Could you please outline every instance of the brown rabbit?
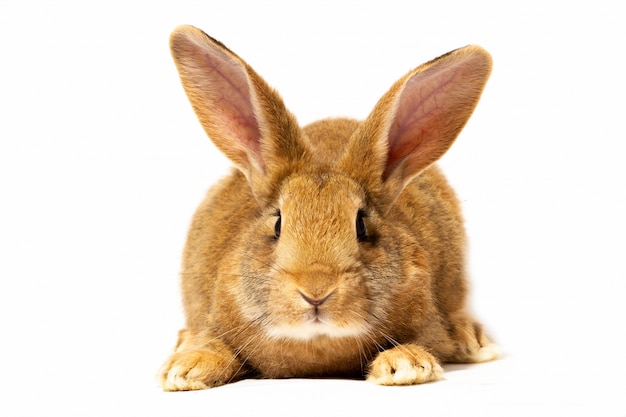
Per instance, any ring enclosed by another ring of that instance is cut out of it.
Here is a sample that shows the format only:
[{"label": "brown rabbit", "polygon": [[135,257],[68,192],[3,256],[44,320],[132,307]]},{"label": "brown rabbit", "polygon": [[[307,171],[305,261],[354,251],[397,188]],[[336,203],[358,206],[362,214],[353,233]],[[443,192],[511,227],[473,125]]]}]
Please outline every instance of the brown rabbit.
[{"label": "brown rabbit", "polygon": [[447,151],[471,115],[491,71],[491,56],[478,46],[469,46],[449,53],[411,71],[392,86],[363,122],[346,119],[328,119],[300,128],[278,94],[238,56],[196,28],[183,25],[171,34],[171,49],[185,90],[205,131],[219,149],[235,164],[237,170],[213,187],[196,212],[188,235],[181,275],[186,328],[179,332],[177,347],[162,368],[160,378],[164,390],[190,390],[214,387],[248,376],[270,378],[295,377],[360,377],[384,385],[414,384],[437,380],[443,373],[440,362],[481,362],[497,358],[497,350],[485,336],[480,325],[466,312],[465,239],[459,202],[434,163]]}]

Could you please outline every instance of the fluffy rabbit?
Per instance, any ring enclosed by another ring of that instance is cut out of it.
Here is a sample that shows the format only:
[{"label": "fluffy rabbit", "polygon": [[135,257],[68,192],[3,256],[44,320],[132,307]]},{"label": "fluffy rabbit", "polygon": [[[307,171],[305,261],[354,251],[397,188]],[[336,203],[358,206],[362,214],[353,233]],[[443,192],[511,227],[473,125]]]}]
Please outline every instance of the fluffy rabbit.
[{"label": "fluffy rabbit", "polygon": [[211,189],[193,218],[183,256],[182,291],[186,322],[174,351],[159,372],[163,390],[192,390],[213,387],[246,377],[360,377],[384,385],[418,384],[440,379],[444,362],[480,362],[494,359],[498,352],[466,309],[465,238],[458,199],[434,163],[448,150],[475,108],[491,70],[491,56],[477,45],[461,48],[414,69],[392,86],[365,120],[327,119],[301,128],[276,92],[244,61],[220,43],[194,27],[181,26],[171,34],[171,49],[184,89],[207,135],[238,168]]}]

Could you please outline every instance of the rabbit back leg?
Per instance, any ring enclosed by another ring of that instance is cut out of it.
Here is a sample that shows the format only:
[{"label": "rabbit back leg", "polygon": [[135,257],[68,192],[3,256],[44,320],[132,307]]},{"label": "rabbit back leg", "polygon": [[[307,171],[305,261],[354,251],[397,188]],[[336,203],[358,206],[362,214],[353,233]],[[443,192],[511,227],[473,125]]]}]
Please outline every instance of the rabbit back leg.
[{"label": "rabbit back leg", "polygon": [[476,363],[490,361],[496,359],[501,355],[498,346],[492,343],[485,334],[481,324],[479,323],[465,311],[461,310],[449,315],[450,333],[453,340],[456,346],[455,352],[446,357],[442,358],[444,362],[457,363]]}]

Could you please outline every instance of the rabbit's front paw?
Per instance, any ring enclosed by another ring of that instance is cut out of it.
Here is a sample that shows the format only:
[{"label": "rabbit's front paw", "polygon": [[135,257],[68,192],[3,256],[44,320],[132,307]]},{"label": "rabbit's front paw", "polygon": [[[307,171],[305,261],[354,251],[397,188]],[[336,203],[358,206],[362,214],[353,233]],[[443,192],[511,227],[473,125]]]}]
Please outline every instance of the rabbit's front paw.
[{"label": "rabbit's front paw", "polygon": [[215,387],[229,382],[236,376],[237,372],[241,368],[239,362],[231,355],[224,355],[219,352],[211,350],[201,350],[200,349],[175,353],[171,355],[162,367],[160,371],[160,379],[163,389],[167,391],[181,391],[205,389]]},{"label": "rabbit's front paw", "polygon": [[381,385],[408,385],[417,384],[434,381],[440,379],[443,374],[443,369],[432,355],[419,346],[415,345],[400,345],[382,352],[373,360],[366,380]]}]

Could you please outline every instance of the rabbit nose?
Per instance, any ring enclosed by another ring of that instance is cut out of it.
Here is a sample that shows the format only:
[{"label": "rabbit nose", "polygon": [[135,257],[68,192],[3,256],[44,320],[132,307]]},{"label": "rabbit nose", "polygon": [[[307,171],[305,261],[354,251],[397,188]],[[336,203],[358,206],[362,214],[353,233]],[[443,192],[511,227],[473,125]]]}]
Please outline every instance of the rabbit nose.
[{"label": "rabbit nose", "polygon": [[329,294],[322,298],[312,298],[308,296],[301,292],[300,293],[300,294],[305,301],[315,307],[318,307],[328,300],[332,293]]}]

